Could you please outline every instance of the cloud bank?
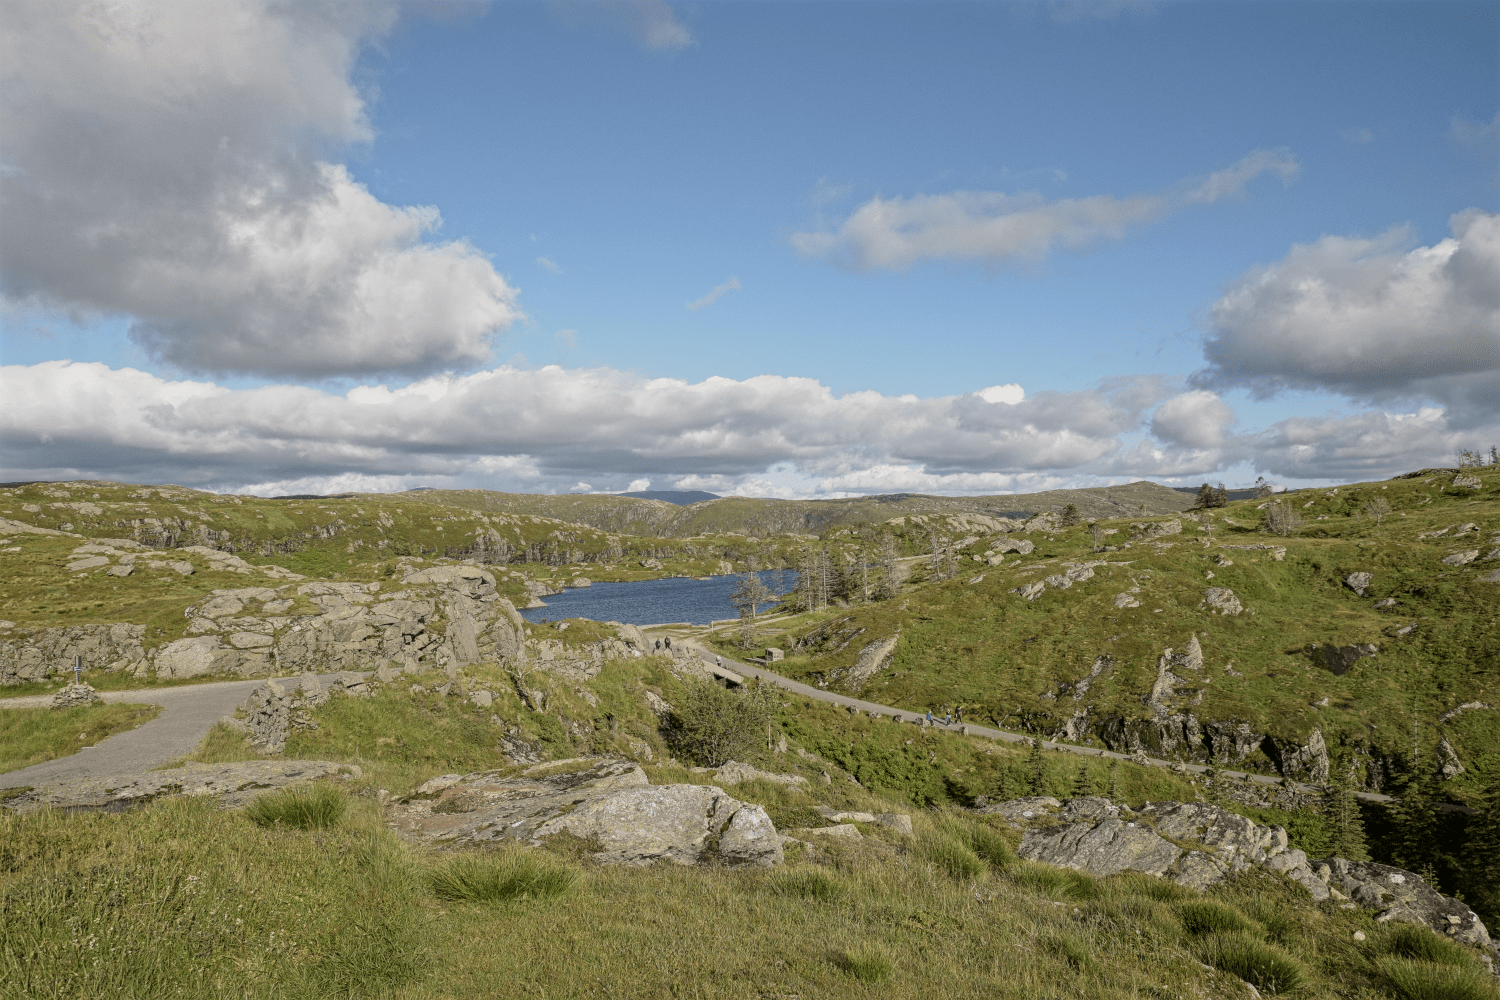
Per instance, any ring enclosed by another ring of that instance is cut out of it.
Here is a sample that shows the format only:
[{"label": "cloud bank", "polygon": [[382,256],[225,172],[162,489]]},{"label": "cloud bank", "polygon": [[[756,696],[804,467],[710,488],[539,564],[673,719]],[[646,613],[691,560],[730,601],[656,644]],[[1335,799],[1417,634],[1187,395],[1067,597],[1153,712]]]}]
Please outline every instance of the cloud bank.
[{"label": "cloud bank", "polygon": [[1299,171],[1297,160],[1286,150],[1258,150],[1227,168],[1202,179],[1185,181],[1172,191],[1117,198],[1107,195],[1047,201],[1037,192],[1013,195],[995,192],[967,191],[907,198],[874,198],[859,207],[835,230],[793,233],[790,241],[803,255],[826,258],[850,270],[903,270],[919,262],[932,259],[979,260],[991,263],[1040,260],[1057,248],[1083,252],[1102,242],[1121,239],[1130,227],[1156,221],[1194,205],[1208,204],[1239,192],[1252,179],[1269,172],[1289,181]]},{"label": "cloud bank", "polygon": [[1401,249],[1411,241],[1406,229],[1396,229],[1372,240],[1327,236],[1310,245],[1298,245],[1279,263],[1252,271],[1231,285],[1210,310],[1210,332],[1203,346],[1208,366],[1194,378],[1204,388],[1245,387],[1264,397],[1285,389],[1324,389],[1372,404],[1405,399],[1441,401],[1457,425],[1493,422],[1500,410],[1500,215],[1471,209],[1451,217],[1452,237],[1431,246]]},{"label": "cloud bank", "polygon": [[389,490],[425,484],[564,493],[583,481],[602,491],[621,490],[634,481],[762,495],[832,495],[879,492],[998,493],[1144,478],[1202,477],[1242,461],[1282,477],[1318,479],[1386,475],[1446,460],[1460,447],[1483,445],[1437,410],[1289,419],[1255,434],[1233,435],[1234,413],[1209,390],[1178,391],[1159,378],[1120,378],[1086,391],[1025,393],[1013,383],[959,395],[923,398],[856,391],[839,396],[814,379],[767,375],[746,379],[653,379],[611,369],[497,368],[464,376],[438,375],[397,388],[365,384],[340,394],[296,384],[240,389],[88,363],[58,362],[1,367],[0,479],[116,479],[263,493]]},{"label": "cloud bank", "polygon": [[123,314],[132,318],[131,337],[153,356],[181,370],[297,377],[428,371],[485,361],[492,338],[519,317],[515,291],[480,252],[464,241],[431,242],[442,221],[436,208],[385,205],[324,153],[372,138],[364,100],[349,78],[359,50],[391,30],[396,8],[385,3],[284,4],[261,0],[200,0],[173,4],[38,3],[0,5],[0,207],[7,234],[0,246],[0,294],[10,307],[64,311],[80,317]]}]

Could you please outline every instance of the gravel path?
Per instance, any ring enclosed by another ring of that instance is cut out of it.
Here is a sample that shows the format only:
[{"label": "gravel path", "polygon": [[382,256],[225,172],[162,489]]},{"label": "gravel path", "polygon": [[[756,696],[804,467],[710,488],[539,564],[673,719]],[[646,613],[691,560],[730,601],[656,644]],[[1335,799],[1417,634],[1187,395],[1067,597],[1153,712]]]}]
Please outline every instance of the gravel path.
[{"label": "gravel path", "polygon": [[[0,775],[0,788],[38,786],[71,779],[144,772],[194,751],[220,717],[233,713],[255,687],[265,684],[264,678],[144,690],[99,692],[106,702],[162,705],[163,711],[153,720],[133,730],[112,736],[93,748],[80,749],[78,753]],[[0,699],[0,708],[29,708],[50,706],[51,695]],[[298,678],[281,678],[285,683],[296,685]],[[335,675],[321,677],[326,685]]]},{"label": "gravel path", "polygon": [[[723,664],[735,672],[759,679],[801,696],[869,713],[875,713],[915,721],[925,713],[887,706],[841,695],[791,680],[752,664],[743,663],[726,657]],[[932,725],[946,731],[1016,743],[1030,742],[1031,736],[966,723],[945,726],[936,720]],[[1042,741],[1045,749],[1082,755],[1124,760],[1138,760],[1130,756],[1096,748]],[[1245,778],[1252,782],[1267,785],[1280,785],[1282,779],[1221,769],[1220,776],[1238,779]],[[716,654],[689,638],[676,637],[674,641],[695,650],[711,667],[714,663]],[[1356,796],[1362,799],[1379,802],[1394,801],[1390,796],[1356,791]],[[1295,789],[1312,794],[1321,794],[1323,789],[1317,786],[1293,783]],[[1147,757],[1147,763],[1162,767],[1171,767],[1173,762]],[[1209,769],[1205,766],[1188,764],[1185,768],[1192,773],[1203,773]]]}]

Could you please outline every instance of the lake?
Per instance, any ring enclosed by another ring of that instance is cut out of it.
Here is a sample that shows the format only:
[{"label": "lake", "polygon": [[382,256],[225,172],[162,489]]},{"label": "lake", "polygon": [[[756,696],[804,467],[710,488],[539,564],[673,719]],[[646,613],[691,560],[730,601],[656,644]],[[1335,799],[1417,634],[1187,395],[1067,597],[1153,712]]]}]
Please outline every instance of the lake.
[{"label": "lake", "polygon": [[[594,583],[591,587],[571,589],[543,598],[547,607],[521,610],[522,617],[531,622],[552,621],[567,618],[582,618],[638,625],[678,622],[706,625],[712,621],[738,617],[730,596],[739,580],[739,576],[718,576],[702,580],[683,577],[634,582]],[[766,586],[774,590],[793,587],[796,577],[795,571],[764,571],[758,574]]]}]

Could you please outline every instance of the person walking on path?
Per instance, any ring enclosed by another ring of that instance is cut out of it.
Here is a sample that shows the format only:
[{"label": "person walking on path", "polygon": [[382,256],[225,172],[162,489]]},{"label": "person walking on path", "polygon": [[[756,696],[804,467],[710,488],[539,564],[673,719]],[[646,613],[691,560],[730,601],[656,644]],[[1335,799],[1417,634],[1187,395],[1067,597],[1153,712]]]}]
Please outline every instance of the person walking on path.
[{"label": "person walking on path", "polygon": [[665,649],[669,651],[671,650],[671,640],[670,635],[664,638]]},{"label": "person walking on path", "polygon": [[655,652],[659,654],[662,649],[662,641],[659,637],[655,641]]},{"label": "person walking on path", "polygon": [[716,667],[722,668],[722,657],[718,655],[715,656]]},{"label": "person walking on path", "polygon": [[962,706],[961,704],[955,707],[955,721],[960,724],[962,723]]},{"label": "person walking on path", "polygon": [[930,709],[926,711],[925,721],[930,725],[934,722],[931,710]]}]

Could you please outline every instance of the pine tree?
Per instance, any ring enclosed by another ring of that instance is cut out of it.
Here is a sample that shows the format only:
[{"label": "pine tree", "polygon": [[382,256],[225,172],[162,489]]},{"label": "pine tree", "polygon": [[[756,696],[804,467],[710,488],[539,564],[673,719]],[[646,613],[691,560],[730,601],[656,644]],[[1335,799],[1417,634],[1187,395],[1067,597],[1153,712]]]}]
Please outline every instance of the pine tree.
[{"label": "pine tree", "polygon": [[1025,765],[1032,795],[1039,796],[1046,794],[1045,789],[1045,778],[1042,746],[1040,739],[1032,738]]},{"label": "pine tree", "polygon": [[1435,873],[1441,859],[1439,839],[1441,833],[1435,773],[1419,772],[1409,778],[1398,800],[1390,807],[1393,829],[1390,854],[1394,865],[1421,876],[1437,889]]},{"label": "pine tree", "polygon": [[1072,797],[1082,797],[1094,795],[1093,784],[1087,762],[1081,762],[1076,773],[1072,791]]},{"label": "pine tree", "polygon": [[1470,819],[1460,860],[1460,866],[1464,882],[1464,897],[1490,926],[1500,925],[1500,781],[1490,786],[1479,803],[1479,813]]},{"label": "pine tree", "polygon": [[1109,771],[1109,777],[1107,794],[1109,799],[1116,804],[1120,804],[1122,791],[1119,776],[1119,759],[1115,757],[1112,761]]},{"label": "pine tree", "polygon": [[1369,854],[1360,807],[1353,788],[1353,758],[1336,758],[1330,770],[1330,782],[1323,804],[1325,817],[1330,827],[1330,853],[1350,861],[1369,861]]},{"label": "pine tree", "polygon": [[1076,504],[1069,503],[1064,509],[1061,516],[1061,525],[1065,527],[1076,525],[1081,519],[1079,511]]}]

